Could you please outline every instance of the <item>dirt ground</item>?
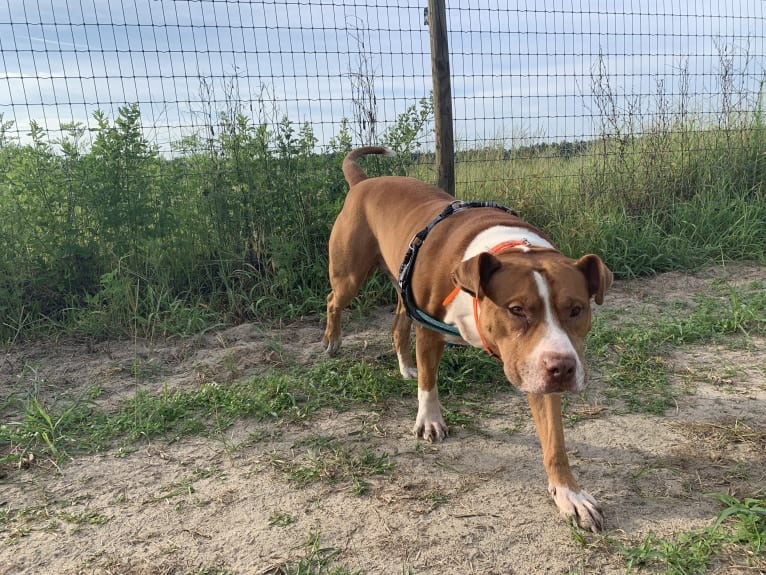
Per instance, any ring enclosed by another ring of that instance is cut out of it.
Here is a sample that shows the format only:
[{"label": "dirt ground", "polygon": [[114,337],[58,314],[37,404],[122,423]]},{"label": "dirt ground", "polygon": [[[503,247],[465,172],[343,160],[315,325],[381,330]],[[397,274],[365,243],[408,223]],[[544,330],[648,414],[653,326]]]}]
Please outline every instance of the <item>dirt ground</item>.
[{"label": "dirt ground", "polygon": [[[0,513],[13,511],[13,519],[0,523],[0,574],[188,574],[214,573],[269,574],[310,554],[309,536],[318,533],[318,554],[334,552],[336,563],[370,574],[512,574],[625,573],[625,560],[599,536],[581,536],[559,517],[548,493],[538,444],[523,396],[502,385],[470,427],[452,429],[445,443],[429,445],[411,436],[416,407],[415,383],[409,400],[392,400],[342,413],[327,411],[300,424],[244,419],[222,433],[143,441],[125,449],[74,458],[57,468],[45,462],[9,472],[0,480]],[[565,430],[571,463],[582,484],[604,507],[608,537],[634,544],[650,532],[667,537],[710,524],[722,506],[707,494],[722,491],[745,497],[763,492],[766,482],[766,340],[741,336],[725,342],[679,347],[672,357],[678,404],[662,417],[623,413],[604,398],[605,381],[594,371],[588,393],[570,400],[569,410],[578,415]],[[98,400],[109,407],[143,389],[156,392],[242,378],[274,368],[283,360],[309,365],[323,361],[320,322],[315,317],[276,329],[248,324],[183,341],[118,341],[95,344],[66,341],[8,349],[0,361],[0,396],[36,383],[40,396],[51,397],[98,385],[103,391]],[[713,268],[696,275],[673,274],[616,284],[603,306],[623,317],[655,310],[709,291],[711,282],[766,282],[766,267],[740,265]],[[367,478],[367,493],[356,496],[348,482],[316,482],[301,488],[290,482],[283,467],[311,456],[311,440],[327,436],[350,452],[389,453],[392,472]],[[391,309],[382,309],[371,318],[352,318],[347,322],[344,353],[375,356],[387,351]],[[136,359],[155,373],[136,382]],[[715,572],[740,572],[724,566]]]}]

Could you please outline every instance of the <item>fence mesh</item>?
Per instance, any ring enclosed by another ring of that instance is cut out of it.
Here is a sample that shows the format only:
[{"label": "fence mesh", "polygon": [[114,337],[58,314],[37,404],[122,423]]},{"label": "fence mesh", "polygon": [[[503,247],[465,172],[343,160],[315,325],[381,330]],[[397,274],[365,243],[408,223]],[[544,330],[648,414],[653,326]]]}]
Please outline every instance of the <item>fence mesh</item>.
[{"label": "fence mesh", "polygon": [[[431,92],[429,32],[424,15],[424,1],[380,3],[324,1],[190,0],[164,1],[38,0],[31,2],[10,2],[0,9],[0,55],[4,72],[0,87],[0,113],[9,125],[4,134],[25,139],[33,122],[55,138],[58,131],[75,121],[92,128],[97,109],[114,119],[120,106],[138,103],[145,132],[164,154],[171,154],[176,143],[209,127],[210,117],[235,107],[257,121],[277,122],[284,117],[297,124],[310,123],[320,149],[338,134],[343,117],[348,120],[356,145],[379,140],[406,110]],[[463,150],[586,141],[627,128],[641,132],[672,114],[694,114],[702,126],[722,121],[729,113],[755,110],[764,76],[764,2],[757,0],[722,2],[609,2],[602,0],[523,2],[492,2],[471,0],[447,7],[457,149]],[[422,151],[433,149],[432,133],[425,128],[420,141]]]},{"label": "fence mesh", "polygon": [[[195,331],[218,312],[233,320],[322,310],[327,288],[327,237],[347,190],[339,162],[352,146],[381,142],[398,153],[386,164],[367,164],[366,169],[435,179],[429,29],[424,0],[388,2],[313,0],[33,0],[0,3],[0,328],[0,338],[15,338],[28,327],[54,320],[88,322],[96,333],[115,325],[174,333]],[[753,257],[762,251],[766,134],[763,110],[766,1],[599,0],[506,2],[466,0],[448,3],[447,18],[456,148],[456,196],[507,203],[548,232],[565,254],[601,253],[619,276],[671,269],[719,255],[724,241],[728,257]],[[726,215],[737,221],[729,227],[718,220]],[[705,215],[694,206],[711,206]]]}]

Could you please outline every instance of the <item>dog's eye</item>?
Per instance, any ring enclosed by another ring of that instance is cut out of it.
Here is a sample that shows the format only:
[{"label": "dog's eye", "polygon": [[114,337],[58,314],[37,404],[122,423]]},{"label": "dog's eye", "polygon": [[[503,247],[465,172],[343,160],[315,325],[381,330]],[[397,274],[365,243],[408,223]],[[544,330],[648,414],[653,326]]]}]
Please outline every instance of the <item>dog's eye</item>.
[{"label": "dog's eye", "polygon": [[578,305],[574,305],[570,310],[570,318],[575,318],[582,314],[582,307]]},{"label": "dog's eye", "polygon": [[510,306],[508,309],[511,314],[515,316],[524,318],[525,316],[524,310],[522,306],[521,306],[515,305],[517,306]]}]

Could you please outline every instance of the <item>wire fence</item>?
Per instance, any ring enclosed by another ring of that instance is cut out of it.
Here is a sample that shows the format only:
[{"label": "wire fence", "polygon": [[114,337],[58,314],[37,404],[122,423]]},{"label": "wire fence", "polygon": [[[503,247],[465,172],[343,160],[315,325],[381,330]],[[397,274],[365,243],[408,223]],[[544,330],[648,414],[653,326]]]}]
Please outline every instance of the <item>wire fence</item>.
[{"label": "wire fence", "polygon": [[[366,164],[366,169],[436,180],[430,41],[425,2],[226,0],[16,0],[0,4],[0,337],[7,342],[58,320],[100,337],[121,326],[130,333],[193,333],[211,322],[315,313],[323,308],[327,289],[327,237],[347,188],[340,169],[342,155],[356,144],[383,143],[398,153],[384,165]],[[623,277],[671,269],[720,256],[755,258],[763,257],[766,127],[763,114],[766,1],[598,0],[511,2],[453,1],[447,10],[458,197],[501,201],[545,229],[567,254],[598,253]],[[387,285],[373,283],[368,301],[388,300]]]},{"label": "wire fence", "polygon": [[[34,127],[55,143],[74,126],[84,127],[81,145],[87,146],[100,110],[106,118],[118,118],[120,107],[137,104],[144,134],[167,158],[181,154],[189,137],[208,137],[219,114],[244,114],[256,123],[275,125],[286,118],[293,126],[309,126],[315,151],[322,152],[345,128],[356,145],[391,140],[398,126],[417,131],[408,150],[428,154],[434,146],[428,107],[431,84],[429,35],[424,0],[389,2],[222,0],[69,0],[38,0],[31,2],[9,2],[0,8],[0,110],[4,138],[27,143]],[[518,2],[467,1],[452,3],[447,10],[457,153],[479,162],[478,150],[509,155],[514,150],[567,156],[598,139],[634,137],[664,126],[701,130],[731,124],[736,116],[759,114],[764,82],[766,2],[755,0],[685,2],[646,0],[620,4],[601,0]]]}]

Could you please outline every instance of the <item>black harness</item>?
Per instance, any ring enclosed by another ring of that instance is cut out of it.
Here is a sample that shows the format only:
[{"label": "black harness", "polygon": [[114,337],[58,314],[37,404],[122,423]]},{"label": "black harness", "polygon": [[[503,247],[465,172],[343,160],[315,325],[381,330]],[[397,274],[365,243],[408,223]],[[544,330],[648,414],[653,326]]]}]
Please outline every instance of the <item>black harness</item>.
[{"label": "black harness", "polygon": [[419,309],[415,303],[411,288],[411,278],[418,252],[428,234],[439,223],[451,215],[464,210],[474,208],[496,208],[514,216],[518,216],[517,212],[491,201],[478,201],[468,202],[457,200],[451,203],[434,219],[424,228],[416,234],[411,241],[400,268],[398,279],[398,285],[405,309],[409,317],[424,327],[449,336],[463,337],[455,326],[442,322]]}]

